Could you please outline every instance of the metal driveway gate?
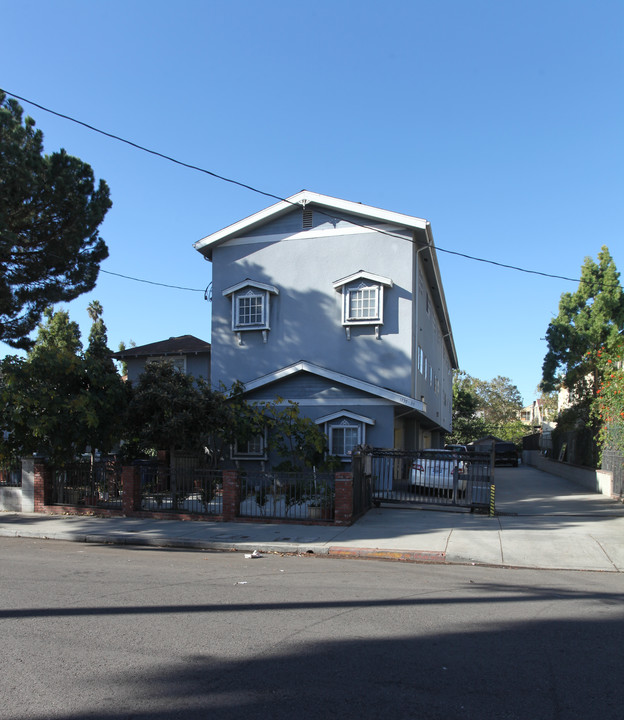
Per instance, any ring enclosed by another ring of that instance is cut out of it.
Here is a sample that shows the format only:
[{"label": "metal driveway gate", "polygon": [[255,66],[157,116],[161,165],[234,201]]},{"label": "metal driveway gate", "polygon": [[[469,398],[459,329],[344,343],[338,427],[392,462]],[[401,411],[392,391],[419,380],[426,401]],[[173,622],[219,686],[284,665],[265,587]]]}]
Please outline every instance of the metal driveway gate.
[{"label": "metal driveway gate", "polygon": [[430,504],[476,508],[488,508],[490,503],[490,489],[493,479],[493,465],[490,453],[466,453],[435,450],[404,451],[373,448],[361,448],[356,452],[360,459],[353,463],[354,473],[361,473],[370,479],[373,503],[378,506],[382,503]]}]

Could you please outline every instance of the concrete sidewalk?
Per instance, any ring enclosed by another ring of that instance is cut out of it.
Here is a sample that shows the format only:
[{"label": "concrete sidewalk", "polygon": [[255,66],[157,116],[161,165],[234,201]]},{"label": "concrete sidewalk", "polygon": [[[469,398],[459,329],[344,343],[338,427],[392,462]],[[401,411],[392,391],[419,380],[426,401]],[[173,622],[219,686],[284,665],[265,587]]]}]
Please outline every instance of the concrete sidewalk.
[{"label": "concrete sidewalk", "polygon": [[187,521],[83,516],[0,513],[0,536],[42,538],[77,541],[245,552],[311,553],[336,557],[367,557],[420,562],[478,564],[501,566],[624,572],[624,505],[573,485],[558,477],[528,467],[496,469],[496,515],[492,517],[430,507],[385,507],[373,509],[351,527],[261,523],[226,523],[214,521]]}]

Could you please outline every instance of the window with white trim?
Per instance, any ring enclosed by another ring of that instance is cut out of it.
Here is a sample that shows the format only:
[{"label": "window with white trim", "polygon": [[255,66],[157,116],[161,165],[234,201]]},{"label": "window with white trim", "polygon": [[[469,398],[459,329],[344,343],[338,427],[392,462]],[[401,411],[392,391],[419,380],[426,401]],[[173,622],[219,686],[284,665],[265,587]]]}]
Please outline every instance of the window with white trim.
[{"label": "window with white trim", "polygon": [[265,302],[267,293],[259,293],[251,289],[243,294],[235,296],[236,309],[235,328],[237,329],[257,327],[264,327],[266,323],[265,320]]},{"label": "window with white trim", "polygon": [[375,336],[379,338],[381,328],[383,324],[384,288],[393,286],[392,280],[366,271],[360,271],[351,275],[333,282],[333,288],[342,293],[342,323],[345,329],[347,339],[351,339],[351,328],[355,326],[375,326]]},{"label": "window with white trim", "polygon": [[341,410],[315,419],[315,423],[323,426],[323,430],[328,439],[329,454],[339,457],[345,462],[349,462],[356,446],[366,443],[366,426],[375,426],[375,419],[355,413],[346,409]]},{"label": "window with white trim", "polygon": [[266,459],[266,438],[265,434],[261,433],[251,437],[244,441],[236,441],[232,448],[231,455],[233,459]]},{"label": "window with white trim", "polygon": [[242,333],[250,331],[261,331],[265,342],[267,342],[270,328],[270,299],[272,295],[279,295],[277,287],[247,279],[222,291],[223,296],[232,298],[232,330],[236,335],[240,344],[242,344]]},{"label": "window with white trim", "polygon": [[379,320],[380,316],[379,298],[380,292],[379,286],[360,283],[358,286],[347,290],[347,320],[353,322],[362,321]]},{"label": "window with white trim", "polygon": [[360,444],[361,428],[360,424],[355,425],[345,418],[339,425],[329,425],[329,450],[330,454],[340,457],[350,457],[355,447]]}]

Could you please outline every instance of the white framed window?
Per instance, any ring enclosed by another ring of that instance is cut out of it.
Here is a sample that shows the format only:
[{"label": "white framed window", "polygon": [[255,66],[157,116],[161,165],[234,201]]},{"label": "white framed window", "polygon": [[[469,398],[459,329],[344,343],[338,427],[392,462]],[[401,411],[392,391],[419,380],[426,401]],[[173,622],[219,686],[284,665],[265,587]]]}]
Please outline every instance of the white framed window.
[{"label": "white framed window", "polygon": [[266,327],[266,305],[267,293],[259,293],[251,289],[246,292],[235,296],[235,328],[237,329],[262,327]]},{"label": "white framed window", "polygon": [[347,290],[347,321],[354,322],[376,320],[380,320],[380,305],[379,301],[380,289],[378,285],[367,285],[361,282],[358,286]]},{"label": "white framed window", "polygon": [[350,461],[354,447],[366,443],[366,426],[376,424],[374,419],[344,409],[337,412],[316,419],[315,424],[323,425],[324,431],[328,439],[329,454],[339,457],[345,462]]},{"label": "white framed window", "polygon": [[360,445],[361,425],[357,425],[349,424],[349,421],[345,419],[339,425],[329,425],[329,450],[330,454],[340,457],[351,457],[354,448]]},{"label": "white framed window", "polygon": [[232,330],[236,335],[240,344],[242,344],[242,337],[241,333],[251,331],[261,331],[265,342],[267,342],[270,328],[270,299],[273,295],[277,296],[279,292],[275,286],[253,281],[248,279],[225,289],[222,293],[224,297],[230,297],[232,301]]},{"label": "white framed window", "polygon": [[267,444],[266,433],[261,433],[252,437],[244,441],[236,441],[231,449],[231,457],[234,459],[254,459],[267,460],[267,453],[266,455]]},{"label": "white framed window", "polygon": [[379,338],[381,326],[383,325],[384,293],[384,288],[390,288],[394,285],[392,280],[369,272],[361,271],[338,280],[333,283],[333,288],[342,293],[342,323],[345,328],[347,340],[351,337],[350,328],[356,326],[374,326],[376,338]]}]

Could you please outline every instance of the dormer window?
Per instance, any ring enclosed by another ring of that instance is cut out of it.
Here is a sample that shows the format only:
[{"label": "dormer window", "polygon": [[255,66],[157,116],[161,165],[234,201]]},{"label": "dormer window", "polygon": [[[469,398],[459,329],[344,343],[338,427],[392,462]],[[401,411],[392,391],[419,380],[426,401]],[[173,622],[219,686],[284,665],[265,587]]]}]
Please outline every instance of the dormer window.
[{"label": "dormer window", "polygon": [[347,321],[352,322],[365,322],[373,320],[380,321],[380,305],[379,300],[380,288],[376,285],[371,285],[363,282],[352,288],[347,290],[347,299],[346,303],[347,313]]},{"label": "dormer window", "polygon": [[263,328],[265,324],[267,293],[259,293],[253,289],[249,289],[243,294],[237,295],[235,299],[236,307],[236,312],[235,329]]},{"label": "dormer window", "polygon": [[350,328],[359,325],[375,326],[375,336],[379,338],[381,326],[383,325],[383,296],[385,287],[392,287],[393,283],[391,279],[363,271],[359,272],[336,281],[332,284],[335,289],[342,292],[342,323],[345,328],[347,339],[350,339]]},{"label": "dormer window", "polygon": [[375,426],[375,420],[369,417],[361,415],[345,410],[339,411],[316,419],[315,423],[323,428],[329,442],[329,454],[340,457],[344,463],[350,461],[354,447],[366,443],[366,425]]},{"label": "dormer window", "polygon": [[232,330],[236,335],[240,344],[242,344],[242,332],[249,331],[262,331],[263,339],[267,343],[270,326],[270,296],[279,294],[278,289],[274,286],[253,281],[247,280],[225,289],[222,293],[224,297],[232,297]]}]

